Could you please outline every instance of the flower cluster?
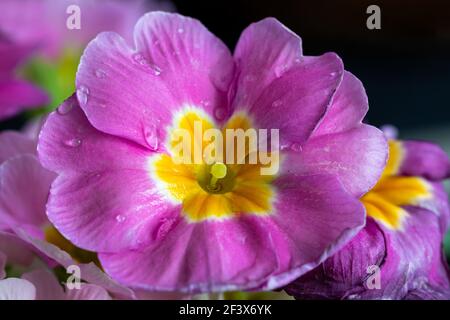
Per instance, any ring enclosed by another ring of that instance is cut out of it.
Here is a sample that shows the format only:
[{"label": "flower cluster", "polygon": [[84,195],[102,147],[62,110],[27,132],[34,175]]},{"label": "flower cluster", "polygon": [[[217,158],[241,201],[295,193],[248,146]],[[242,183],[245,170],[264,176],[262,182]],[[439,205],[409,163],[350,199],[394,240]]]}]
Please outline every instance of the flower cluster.
[{"label": "flower cluster", "polygon": [[[125,21],[116,21],[118,25],[89,25],[86,34],[74,36],[50,28],[44,52],[50,57],[69,42],[82,45],[103,29],[85,48],[77,67],[74,93],[49,114],[21,132],[0,132],[0,280],[0,299],[102,299],[195,298],[202,294],[225,293],[232,291],[269,291],[281,289],[298,299],[450,299],[450,281],[442,247],[450,212],[442,181],[450,176],[450,159],[438,146],[426,142],[389,140],[381,130],[362,122],[368,110],[368,100],[362,83],[345,69],[342,61],[334,52],[312,57],[303,54],[301,39],[273,17],[252,24],[244,30],[233,53],[196,19],[159,11],[145,14],[136,22],[132,36],[130,24],[138,11],[135,5]],[[0,85],[0,115],[17,113],[24,106],[45,105],[45,95],[26,82],[27,95]],[[15,34],[3,18],[0,29],[10,35],[11,49],[24,53],[34,42],[44,45],[41,35],[28,30]],[[271,132],[263,143],[278,147],[269,151],[258,144],[256,151],[228,132]],[[183,145],[200,151],[200,157],[184,154],[185,163],[178,158],[180,129],[189,136]],[[11,53],[0,58],[9,78],[21,55]],[[216,134],[214,154],[221,150],[222,161],[208,153],[209,132]],[[50,15],[45,0],[31,3]],[[267,172],[268,163],[262,159],[276,161],[278,170]],[[109,1],[108,10],[118,10],[116,1]],[[80,5],[95,5],[95,1],[79,1]],[[218,148],[218,135],[226,136]],[[1,4],[13,8],[11,0]],[[256,161],[248,161],[257,150]]]}]

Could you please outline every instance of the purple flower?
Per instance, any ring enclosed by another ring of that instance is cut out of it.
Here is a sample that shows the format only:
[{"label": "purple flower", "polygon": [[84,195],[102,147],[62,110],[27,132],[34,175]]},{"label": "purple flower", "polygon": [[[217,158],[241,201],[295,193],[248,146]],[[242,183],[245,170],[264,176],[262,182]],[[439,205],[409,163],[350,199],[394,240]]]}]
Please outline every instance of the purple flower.
[{"label": "purple flower", "polygon": [[15,69],[30,55],[33,50],[33,46],[19,45],[3,37],[0,32],[0,117],[0,121],[13,116],[26,109],[42,106],[48,101],[46,94],[42,90],[31,84],[16,77],[15,73]]},{"label": "purple flower", "polygon": [[[149,13],[140,19],[134,30],[135,45],[131,47],[116,33],[102,33],[88,45],[82,57],[76,79],[77,96],[69,99],[50,115],[41,133],[38,150],[43,166],[59,174],[52,186],[47,208],[49,218],[61,233],[77,246],[97,252],[104,270],[118,281],[134,288],[149,290],[196,292],[248,289],[272,289],[286,284],[318,265],[348,242],[365,224],[364,208],[358,199],[376,183],[386,162],[387,144],[379,129],[360,123],[367,111],[367,98],[359,80],[344,70],[342,62],[337,55],[330,53],[315,57],[302,55],[301,39],[276,20],[269,18],[249,26],[242,34],[233,56],[225,45],[196,20],[175,14]],[[220,163],[176,164],[172,137],[177,128],[190,130],[199,121],[205,128],[234,129],[280,129],[281,167],[277,173],[267,176],[260,174],[261,163],[236,165]]]},{"label": "purple flower", "polygon": [[391,140],[389,161],[383,174],[377,185],[361,198],[368,215],[366,226],[355,238],[340,251],[318,267],[287,286],[286,291],[300,299],[318,298],[333,299],[450,299],[450,286],[448,270],[442,248],[442,241],[448,225],[449,211],[447,196],[440,181],[450,176],[450,163],[446,154],[437,146],[430,143],[413,141],[399,141]]}]

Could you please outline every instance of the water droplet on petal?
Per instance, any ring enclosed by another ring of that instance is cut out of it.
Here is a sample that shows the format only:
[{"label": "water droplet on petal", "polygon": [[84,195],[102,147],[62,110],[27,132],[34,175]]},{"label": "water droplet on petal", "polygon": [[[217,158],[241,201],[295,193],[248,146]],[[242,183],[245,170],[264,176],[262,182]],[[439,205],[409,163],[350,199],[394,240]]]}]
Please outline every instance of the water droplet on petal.
[{"label": "water droplet on petal", "polygon": [[126,219],[127,218],[123,215],[120,214],[115,217],[115,218],[117,222],[121,223],[125,221]]},{"label": "water droplet on petal", "polygon": [[207,107],[210,105],[210,101],[208,100],[201,100],[200,103],[202,106]]},{"label": "water droplet on petal", "polygon": [[184,29],[180,27],[180,28],[177,29],[177,32],[180,34],[184,33]]},{"label": "water droplet on petal", "polygon": [[227,111],[225,108],[221,107],[217,107],[214,111],[214,115],[217,120],[222,120],[226,117]]},{"label": "water droplet on petal", "polygon": [[96,71],[95,69],[95,76],[100,79],[102,79],[106,77],[106,73],[105,71],[101,69],[97,69]]},{"label": "water droplet on petal", "polygon": [[278,99],[274,101],[273,100],[272,107],[276,108],[281,106],[283,105],[283,101],[280,99]]},{"label": "water droplet on petal", "polygon": [[158,133],[156,129],[156,128],[153,127],[148,129],[144,131],[145,140],[147,144],[150,148],[151,150],[155,151],[158,149],[159,145],[159,140]]},{"label": "water droplet on petal", "polygon": [[284,65],[280,65],[276,67],[275,68],[275,75],[278,79],[280,77],[287,71],[288,67],[286,64],[282,64]]},{"label": "water droplet on petal", "polygon": [[200,64],[199,60],[195,58],[191,58],[190,61],[191,65],[195,68],[199,68]]},{"label": "water droplet on petal", "polygon": [[140,53],[134,53],[132,57],[134,61],[140,65],[141,66],[151,70],[154,75],[159,76],[161,73],[162,72],[160,68],[156,65],[151,63]]},{"label": "water droplet on petal", "polygon": [[70,112],[73,108],[73,102],[69,101],[66,101],[57,108],[57,112],[62,115],[64,115]]},{"label": "water droplet on petal", "polygon": [[86,87],[82,85],[77,89],[76,95],[77,93],[77,98],[80,104],[81,105],[83,106],[87,104],[88,100],[89,93],[89,89]]},{"label": "water droplet on petal", "polygon": [[337,72],[331,72],[330,75],[330,77],[335,77],[337,74]]},{"label": "water droplet on petal", "polygon": [[72,138],[74,139],[70,139],[64,142],[65,144],[66,145],[70,147],[76,147],[80,146],[82,142],[81,139],[77,138]]},{"label": "water droplet on petal", "polygon": [[148,65],[148,61],[145,58],[141,53],[134,53],[132,56],[133,60],[137,63],[144,66],[147,65]]},{"label": "water droplet on petal", "polygon": [[[229,89],[232,78],[232,74],[230,73],[228,74],[217,74],[211,75],[211,79],[216,89],[223,92],[227,92]],[[199,62],[196,63],[199,64]]]},{"label": "water droplet on petal", "polygon": [[157,66],[153,64],[151,65],[150,66],[153,71],[154,75],[159,76],[161,73],[161,69]]},{"label": "water droplet on petal", "polygon": [[243,80],[245,81],[243,82],[254,82],[256,79],[256,77],[252,75],[246,75]]}]

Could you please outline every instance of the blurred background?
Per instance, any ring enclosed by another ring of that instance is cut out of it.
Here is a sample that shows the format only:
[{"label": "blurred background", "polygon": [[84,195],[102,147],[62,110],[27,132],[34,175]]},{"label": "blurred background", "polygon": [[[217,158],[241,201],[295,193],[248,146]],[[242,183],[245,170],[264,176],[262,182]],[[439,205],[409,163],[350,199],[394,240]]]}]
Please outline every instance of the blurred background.
[{"label": "blurred background", "polygon": [[[199,19],[215,34],[233,49],[242,30],[249,24],[268,16],[275,17],[302,37],[305,55],[318,55],[332,50],[342,57],[346,68],[362,80],[369,97],[370,109],[367,119],[370,123],[379,126],[391,124],[398,128],[401,138],[410,138],[431,140],[438,143],[450,154],[450,108],[448,96],[450,89],[450,1],[440,0],[386,0],[382,1],[350,0],[331,1],[319,0],[249,0],[245,1],[223,0],[206,1],[196,0],[172,0],[177,12]],[[366,25],[366,21],[369,16],[366,12],[368,5],[378,5],[381,9],[381,30],[369,30]],[[0,129],[20,129],[30,115],[24,114],[0,123]],[[153,0],[152,4],[159,1]]]}]

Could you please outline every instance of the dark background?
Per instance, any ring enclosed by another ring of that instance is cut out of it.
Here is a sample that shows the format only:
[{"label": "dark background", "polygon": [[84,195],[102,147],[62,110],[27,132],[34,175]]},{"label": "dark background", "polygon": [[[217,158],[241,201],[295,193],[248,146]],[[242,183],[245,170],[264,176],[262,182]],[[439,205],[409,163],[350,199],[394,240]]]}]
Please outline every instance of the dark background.
[{"label": "dark background", "polygon": [[[336,1],[330,0],[253,0],[245,1],[215,0],[203,1],[173,0],[179,13],[199,19],[214,33],[233,49],[242,30],[249,24],[268,16],[274,16],[302,37],[305,55],[317,55],[329,51],[334,51],[342,57],[346,68],[362,80],[368,93],[370,105],[368,120],[375,125],[394,124],[401,130],[413,130],[419,127],[450,125],[450,105],[448,97],[450,93],[450,1],[440,0],[387,0],[383,1],[345,0]],[[381,7],[381,30],[368,30],[366,26],[366,9],[371,3]]]},{"label": "dark background", "polygon": [[[422,128],[439,127],[450,128],[450,108],[448,96],[450,91],[450,1],[442,0],[386,0],[382,1],[350,0],[249,0],[245,1],[225,0],[173,0],[179,13],[199,19],[214,33],[233,49],[243,29],[251,23],[268,16],[275,17],[302,37],[305,55],[318,55],[328,51],[334,51],[342,57],[346,68],[362,80],[369,96],[370,110],[367,118],[373,125],[394,124],[401,130],[410,132]],[[381,7],[381,30],[368,30],[366,26],[367,8],[371,3]],[[26,119],[22,116],[2,123],[0,129],[11,128],[18,129]]]}]

